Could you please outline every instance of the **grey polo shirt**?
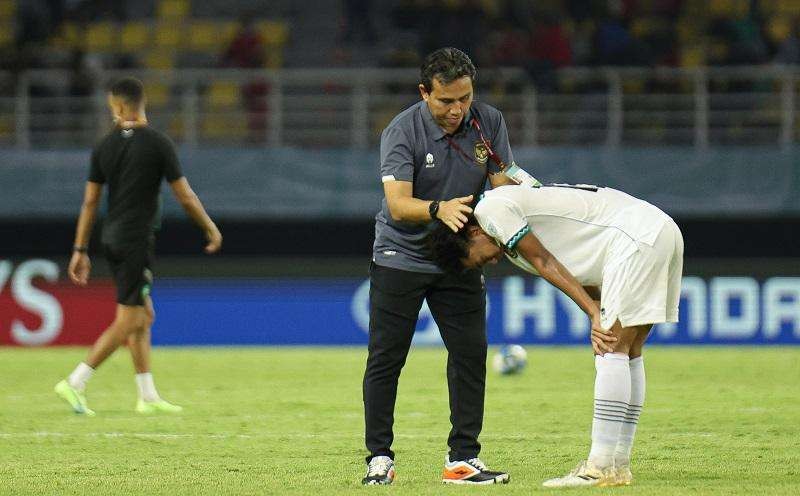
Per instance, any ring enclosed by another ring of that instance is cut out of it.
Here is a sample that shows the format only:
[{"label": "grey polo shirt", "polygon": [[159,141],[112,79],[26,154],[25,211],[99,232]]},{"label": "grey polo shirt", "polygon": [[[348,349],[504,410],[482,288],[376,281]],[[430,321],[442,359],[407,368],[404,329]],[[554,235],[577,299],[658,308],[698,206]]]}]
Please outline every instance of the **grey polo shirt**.
[{"label": "grey polo shirt", "polygon": [[[500,111],[488,105],[475,101],[459,129],[449,137],[435,121],[425,101],[421,101],[396,116],[381,134],[380,167],[382,181],[408,181],[413,183],[413,197],[425,200],[444,200],[482,193],[486,184],[487,172],[498,172],[498,167],[486,154],[479,133],[471,120],[476,119],[484,136],[496,154],[508,165],[513,162],[506,126]],[[380,211],[376,216],[375,239],[373,250],[373,261],[379,265],[414,272],[435,273],[442,272],[432,260],[425,244],[425,238],[435,224],[422,224],[393,221],[384,197]]]}]

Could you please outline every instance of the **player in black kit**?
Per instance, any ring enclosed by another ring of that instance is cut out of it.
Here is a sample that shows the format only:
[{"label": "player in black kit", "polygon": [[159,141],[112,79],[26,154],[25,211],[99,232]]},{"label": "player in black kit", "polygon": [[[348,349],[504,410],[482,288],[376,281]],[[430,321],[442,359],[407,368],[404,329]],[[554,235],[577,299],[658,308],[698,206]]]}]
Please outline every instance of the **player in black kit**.
[{"label": "player in black kit", "polygon": [[160,186],[163,179],[167,180],[177,200],[195,223],[203,229],[207,242],[205,252],[211,254],[219,250],[222,243],[221,233],[211,219],[181,171],[173,144],[165,135],[148,127],[145,112],[145,95],[142,83],[135,78],[124,78],[112,84],[108,96],[108,102],[116,127],[93,149],[90,173],[78,222],[72,256],[68,270],[71,280],[80,287],[88,283],[91,265],[87,250],[104,183],[109,187],[108,210],[103,226],[102,246],[112,272],[117,291],[116,318],[94,344],[87,357],[67,378],[56,385],[55,390],[78,414],[95,415],[87,405],[84,393],[87,382],[96,368],[121,345],[127,343],[133,359],[139,396],[135,411],[140,413],[177,412],[182,408],[159,398],[150,369],[150,329],[155,317],[150,296],[154,250],[154,234],[160,223]]}]

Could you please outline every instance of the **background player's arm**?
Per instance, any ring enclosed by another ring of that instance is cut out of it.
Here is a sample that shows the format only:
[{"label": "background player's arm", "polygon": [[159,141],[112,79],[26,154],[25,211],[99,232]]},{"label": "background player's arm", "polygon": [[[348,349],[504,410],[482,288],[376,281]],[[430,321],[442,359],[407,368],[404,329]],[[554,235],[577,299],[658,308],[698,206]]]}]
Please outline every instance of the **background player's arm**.
[{"label": "background player's arm", "polygon": [[600,323],[600,310],[593,298],[575,278],[541,243],[533,234],[527,233],[516,246],[517,253],[529,261],[541,276],[570,297],[591,319],[592,344],[595,351],[600,354],[614,350],[605,343],[615,341],[609,330],[603,329]]},{"label": "background player's arm", "polygon": [[185,176],[169,183],[175,197],[180,204],[193,221],[203,230],[208,242],[205,248],[206,253],[215,253],[220,249],[222,242],[222,236],[218,228],[208,215],[199,199],[190,186]]},{"label": "background player's arm", "polygon": [[87,251],[93,226],[95,221],[97,209],[99,205],[102,194],[102,184],[89,181],[86,184],[83,201],[76,229],[73,251],[68,270],[69,277],[76,284],[83,286],[88,283],[91,268],[91,264]]},{"label": "background player's arm", "polygon": [[[423,200],[413,197],[413,185],[410,181],[384,181],[384,191],[389,211],[393,220],[405,222],[424,223],[431,221],[429,209],[432,202],[428,200]],[[455,232],[467,223],[467,214],[472,213],[472,208],[468,205],[472,200],[472,195],[456,198],[445,201],[440,201],[439,207],[436,217],[441,220]]]}]

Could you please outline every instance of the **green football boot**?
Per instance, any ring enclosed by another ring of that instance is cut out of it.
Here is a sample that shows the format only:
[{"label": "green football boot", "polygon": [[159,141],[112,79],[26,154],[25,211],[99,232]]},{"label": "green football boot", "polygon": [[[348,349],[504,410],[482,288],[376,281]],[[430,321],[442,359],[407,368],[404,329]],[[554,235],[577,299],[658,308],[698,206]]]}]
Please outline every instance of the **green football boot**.
[{"label": "green football boot", "polygon": [[54,388],[55,393],[69,404],[75,413],[90,416],[95,416],[95,412],[88,407],[84,394],[68,384],[67,380],[61,380]]}]

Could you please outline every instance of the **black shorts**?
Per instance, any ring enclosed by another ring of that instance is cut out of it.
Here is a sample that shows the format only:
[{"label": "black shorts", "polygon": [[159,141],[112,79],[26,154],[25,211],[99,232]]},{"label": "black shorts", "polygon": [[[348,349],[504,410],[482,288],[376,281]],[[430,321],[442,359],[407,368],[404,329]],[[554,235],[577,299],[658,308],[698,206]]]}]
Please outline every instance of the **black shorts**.
[{"label": "black shorts", "polygon": [[152,269],[154,260],[154,237],[151,236],[144,240],[131,242],[123,244],[103,244],[103,250],[110,267],[117,291],[117,303],[130,306],[139,306],[144,305],[145,298],[150,292],[153,279]]}]

